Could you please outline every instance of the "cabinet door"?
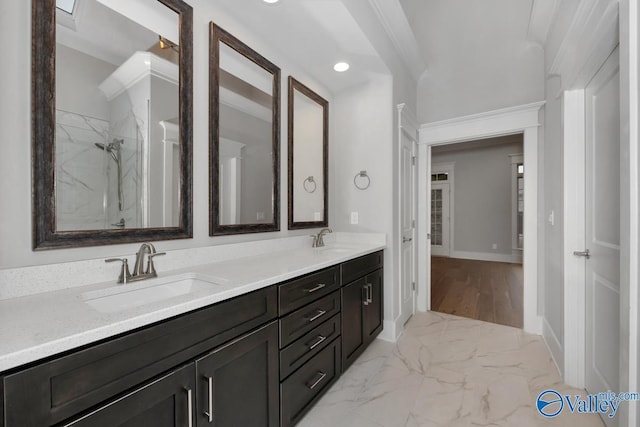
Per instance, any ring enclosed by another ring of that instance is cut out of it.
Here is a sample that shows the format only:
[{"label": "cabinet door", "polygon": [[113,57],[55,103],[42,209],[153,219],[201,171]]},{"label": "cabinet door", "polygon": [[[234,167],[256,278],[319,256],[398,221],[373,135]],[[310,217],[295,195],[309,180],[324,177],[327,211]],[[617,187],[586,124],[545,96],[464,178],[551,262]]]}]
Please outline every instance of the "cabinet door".
[{"label": "cabinet door", "polygon": [[195,398],[195,373],[194,364],[191,363],[131,392],[112,402],[80,418],[62,425],[77,427],[110,427],[114,426],[125,427],[190,427],[193,422],[193,405]]},{"label": "cabinet door", "polygon": [[381,331],[383,326],[383,270],[381,269],[366,276],[365,279],[367,291],[367,303],[364,307],[364,320],[363,330],[365,346],[372,342]]},{"label": "cabinet door", "polygon": [[261,328],[217,349],[196,361],[196,378],[198,391],[197,406],[197,426],[277,426],[279,421],[279,389],[278,344],[278,329],[277,322],[273,322]]},{"label": "cabinet door", "polygon": [[342,360],[343,370],[347,368],[359,355],[363,349],[364,345],[363,328],[363,311],[366,300],[365,291],[365,277],[343,287],[341,291],[342,293]]}]

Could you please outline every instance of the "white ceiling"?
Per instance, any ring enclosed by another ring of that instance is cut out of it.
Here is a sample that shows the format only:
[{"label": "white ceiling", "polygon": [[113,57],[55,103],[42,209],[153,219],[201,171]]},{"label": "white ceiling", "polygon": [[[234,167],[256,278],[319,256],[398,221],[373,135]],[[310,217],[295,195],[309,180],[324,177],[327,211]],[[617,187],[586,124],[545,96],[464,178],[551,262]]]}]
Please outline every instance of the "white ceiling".
[{"label": "white ceiling", "polygon": [[[283,0],[271,6],[260,0],[216,0],[216,5],[221,7],[232,16],[237,19],[301,67],[331,91],[335,93],[349,87],[363,83],[368,80],[371,73],[386,72],[386,68],[373,47],[341,0]],[[333,65],[340,61],[347,61],[351,67],[349,71],[342,73],[333,72]]]},{"label": "white ceiling", "polygon": [[519,58],[524,50],[530,47],[532,42],[529,38],[529,27],[533,9],[534,0],[399,0],[405,12],[418,44],[422,56],[428,66],[453,70],[463,68],[471,69],[476,68],[482,63],[490,62],[500,64]]},{"label": "white ceiling", "polygon": [[[397,50],[416,80],[434,67],[438,67],[440,73],[461,68],[471,69],[489,61],[499,64],[520,58],[523,51],[533,46],[542,47],[558,0],[367,0],[378,15],[380,30],[388,33]],[[238,19],[307,70],[318,80],[334,92],[367,80],[369,73],[386,72],[386,68],[354,18],[345,7],[345,3],[354,0],[281,0],[275,5],[268,5],[259,0],[217,0],[216,4]],[[345,60],[353,66],[348,72],[341,74],[333,72],[332,65],[339,60]]]}]

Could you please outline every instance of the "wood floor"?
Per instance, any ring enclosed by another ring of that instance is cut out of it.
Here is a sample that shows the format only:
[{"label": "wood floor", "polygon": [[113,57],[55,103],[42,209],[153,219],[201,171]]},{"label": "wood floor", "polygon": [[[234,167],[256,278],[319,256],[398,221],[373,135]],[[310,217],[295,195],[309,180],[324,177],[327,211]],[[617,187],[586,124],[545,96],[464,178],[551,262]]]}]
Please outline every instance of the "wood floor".
[{"label": "wood floor", "polygon": [[520,328],[523,326],[523,272],[521,264],[516,264],[458,259],[442,257],[431,257],[431,306],[434,311]]}]

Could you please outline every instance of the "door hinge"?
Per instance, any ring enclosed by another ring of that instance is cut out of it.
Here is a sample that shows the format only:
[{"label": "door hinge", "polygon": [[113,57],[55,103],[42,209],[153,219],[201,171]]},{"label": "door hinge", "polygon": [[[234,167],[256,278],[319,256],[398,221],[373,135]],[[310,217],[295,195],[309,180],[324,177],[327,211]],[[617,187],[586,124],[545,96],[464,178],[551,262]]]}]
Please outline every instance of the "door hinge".
[{"label": "door hinge", "polygon": [[415,228],[416,226],[415,220],[412,220],[412,228]]},{"label": "door hinge", "polygon": [[412,282],[412,290],[415,291],[416,289],[416,283],[414,282]]},{"label": "door hinge", "polygon": [[429,233],[427,233],[427,239],[430,240],[431,238],[431,234]]},{"label": "door hinge", "polygon": [[412,165],[413,166],[417,165],[416,164],[416,156],[412,156],[412,161],[411,159]]}]

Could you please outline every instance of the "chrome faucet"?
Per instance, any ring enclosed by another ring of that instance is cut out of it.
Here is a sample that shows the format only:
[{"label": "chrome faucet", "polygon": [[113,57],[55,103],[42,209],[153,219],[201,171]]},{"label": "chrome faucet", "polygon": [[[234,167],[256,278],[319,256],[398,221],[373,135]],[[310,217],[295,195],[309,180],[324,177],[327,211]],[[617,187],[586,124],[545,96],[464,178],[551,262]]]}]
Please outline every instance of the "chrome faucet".
[{"label": "chrome faucet", "polygon": [[324,228],[319,231],[317,235],[310,235],[310,237],[313,237],[313,241],[312,246],[314,248],[320,247],[324,247],[325,245],[323,238],[325,234],[332,233],[332,230],[329,228]]},{"label": "chrome faucet", "polygon": [[[105,262],[113,262],[118,261],[122,262],[122,268],[118,279],[118,283],[125,284],[131,282],[158,277],[153,262],[153,258],[156,256],[165,255],[165,252],[157,252],[154,246],[150,243],[143,243],[137,253],[133,273],[130,273],[128,266],[128,260],[125,258],[114,258],[106,259]],[[147,259],[147,263],[146,268],[144,268],[145,254]]]}]

